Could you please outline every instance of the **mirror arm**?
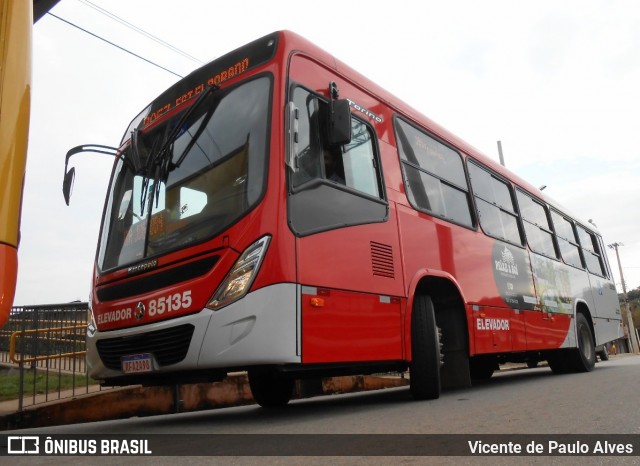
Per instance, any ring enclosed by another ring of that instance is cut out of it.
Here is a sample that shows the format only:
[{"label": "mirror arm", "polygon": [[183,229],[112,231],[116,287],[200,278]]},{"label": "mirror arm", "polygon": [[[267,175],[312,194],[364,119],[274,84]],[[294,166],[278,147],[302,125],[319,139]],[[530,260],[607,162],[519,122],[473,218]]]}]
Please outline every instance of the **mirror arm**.
[{"label": "mirror arm", "polygon": [[70,157],[78,153],[85,152],[94,152],[109,155],[117,156],[119,152],[117,148],[109,146],[93,144],[87,144],[74,147],[67,152],[65,159],[65,174],[68,170],[68,164]]},{"label": "mirror arm", "polygon": [[329,84],[329,105],[330,109],[329,116],[330,122],[333,121],[334,115],[335,115],[334,102],[336,100],[339,98],[339,90],[335,81],[331,81]]},{"label": "mirror arm", "polygon": [[299,148],[298,144],[299,132],[299,110],[292,101],[287,104],[287,130],[288,134],[287,141],[287,151],[286,164],[295,174],[299,169],[298,160],[299,154],[298,152]]},{"label": "mirror arm", "polygon": [[107,155],[118,156],[120,152],[117,148],[109,146],[93,144],[88,144],[84,145],[81,145],[74,147],[68,151],[65,158],[65,162],[63,184],[63,194],[67,205],[69,205],[72,186],[75,176],[75,168],[73,167],[69,170],[68,166],[71,156],[83,152],[93,152],[105,154]]}]

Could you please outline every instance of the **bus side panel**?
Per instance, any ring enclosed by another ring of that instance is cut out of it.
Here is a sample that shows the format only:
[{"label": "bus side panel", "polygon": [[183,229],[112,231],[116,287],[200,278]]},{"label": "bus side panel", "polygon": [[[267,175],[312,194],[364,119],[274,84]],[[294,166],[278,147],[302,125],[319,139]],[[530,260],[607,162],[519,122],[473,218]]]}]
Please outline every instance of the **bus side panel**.
[{"label": "bus side panel", "polygon": [[592,313],[596,341],[596,345],[600,345],[606,343],[624,336],[620,306],[614,284],[609,280],[593,274],[589,274],[589,282],[591,286],[591,291],[595,305],[595,309]]},{"label": "bus side panel", "polygon": [[597,318],[592,322],[594,323],[595,339],[595,345],[601,345],[624,336],[624,331],[622,321],[619,319]]},{"label": "bus side panel", "polygon": [[519,321],[513,317],[516,316],[514,311],[510,309],[487,307],[481,307],[478,311],[474,311],[472,315],[475,343],[475,354],[507,352],[513,351],[513,343],[512,332],[517,333],[521,326]]},{"label": "bus side panel", "polygon": [[302,363],[318,363],[368,361],[401,359],[401,324],[400,320],[401,298],[352,292],[324,288],[302,287]]},{"label": "bus side panel", "polygon": [[571,319],[575,314],[578,302],[584,303],[593,317],[595,307],[587,275],[585,271],[572,267],[561,262],[532,252],[530,256],[540,311],[527,313],[528,349],[534,350],[543,349],[551,349],[563,347],[575,347],[577,343],[575,332]]},{"label": "bus side panel", "polygon": [[398,204],[398,215],[402,240],[403,258],[407,283],[421,270],[442,271],[455,277],[467,303],[498,308],[511,308],[501,296],[494,277],[494,264],[492,250],[495,240],[486,236],[417,211],[410,207]]},{"label": "bus side panel", "polygon": [[[349,227],[315,234],[297,239],[298,281],[303,285],[302,306],[302,351],[303,362],[394,360],[402,359],[401,305],[398,298],[403,296],[403,287],[397,230],[394,222],[395,214],[391,213],[389,222]],[[316,298],[315,305],[311,304],[311,298]],[[386,255],[380,259],[380,250]]]},{"label": "bus side panel", "polygon": [[523,314],[527,334],[526,349],[531,350],[555,349],[564,346],[566,341],[574,336],[568,332],[571,326],[572,315],[555,314],[538,311],[524,311]]}]

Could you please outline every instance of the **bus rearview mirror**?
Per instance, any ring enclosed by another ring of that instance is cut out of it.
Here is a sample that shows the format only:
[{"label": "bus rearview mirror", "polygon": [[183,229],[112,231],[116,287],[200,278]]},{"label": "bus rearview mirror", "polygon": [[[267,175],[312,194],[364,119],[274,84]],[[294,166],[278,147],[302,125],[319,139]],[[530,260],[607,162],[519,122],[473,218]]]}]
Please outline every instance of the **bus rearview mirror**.
[{"label": "bus rearview mirror", "polygon": [[63,193],[66,204],[68,206],[70,202],[70,198],[73,187],[75,176],[75,167],[73,167],[66,172],[64,177],[63,184]]},{"label": "bus rearview mirror", "polygon": [[351,115],[349,101],[346,99],[342,99],[333,101],[330,106],[328,129],[329,133],[328,138],[330,145],[341,145],[348,144],[351,140]]}]

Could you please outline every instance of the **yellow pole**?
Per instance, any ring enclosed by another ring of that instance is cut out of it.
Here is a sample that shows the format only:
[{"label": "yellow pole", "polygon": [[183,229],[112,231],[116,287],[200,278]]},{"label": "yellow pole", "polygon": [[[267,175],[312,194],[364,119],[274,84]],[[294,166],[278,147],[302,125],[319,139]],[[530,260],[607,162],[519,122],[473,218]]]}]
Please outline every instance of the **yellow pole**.
[{"label": "yellow pole", "polygon": [[0,328],[4,325],[8,319],[13,303],[17,278],[17,250],[19,241],[20,217],[27,149],[30,111],[31,69],[31,35],[33,19],[32,1],[0,0]]}]

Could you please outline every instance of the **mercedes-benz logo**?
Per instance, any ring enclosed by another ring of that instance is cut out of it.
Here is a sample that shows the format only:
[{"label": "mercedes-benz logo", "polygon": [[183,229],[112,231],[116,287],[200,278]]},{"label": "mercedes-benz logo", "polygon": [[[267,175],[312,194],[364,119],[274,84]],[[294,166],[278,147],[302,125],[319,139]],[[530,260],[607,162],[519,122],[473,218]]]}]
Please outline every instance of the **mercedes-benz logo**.
[{"label": "mercedes-benz logo", "polygon": [[139,302],[136,306],[135,311],[135,319],[140,320],[144,317],[146,310],[145,306],[143,302]]}]

